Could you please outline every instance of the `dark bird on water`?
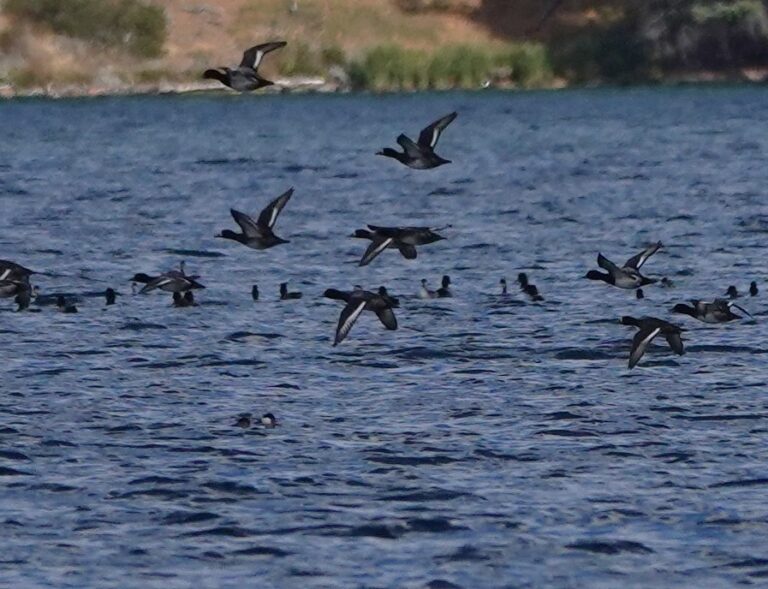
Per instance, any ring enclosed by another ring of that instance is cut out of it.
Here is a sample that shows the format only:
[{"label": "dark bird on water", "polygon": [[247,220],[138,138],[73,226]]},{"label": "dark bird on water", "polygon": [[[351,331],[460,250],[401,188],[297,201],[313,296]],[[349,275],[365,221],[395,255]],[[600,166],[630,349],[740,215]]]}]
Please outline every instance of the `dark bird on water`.
[{"label": "dark bird on water", "polygon": [[344,340],[363,311],[367,310],[375,313],[383,325],[390,330],[396,330],[398,325],[393,309],[399,306],[396,299],[388,295],[385,289],[383,294],[366,291],[357,286],[353,291],[347,292],[334,289],[327,289],[323,297],[344,301],[346,305],[340,315],[337,327],[333,346],[336,346]]},{"label": "dark bird on water", "polygon": [[662,243],[658,242],[648,247],[640,253],[627,260],[623,267],[618,266],[606,258],[599,252],[597,262],[600,267],[608,272],[604,273],[594,270],[589,271],[585,277],[591,280],[599,280],[622,289],[635,289],[658,281],[641,275],[640,270],[643,265],[648,259],[651,256],[662,247]]},{"label": "dark bird on water", "polygon": [[639,319],[625,315],[621,319],[621,323],[625,325],[630,325],[640,329],[634,337],[630,353],[628,366],[630,370],[637,364],[644,354],[648,346],[653,339],[660,334],[664,335],[667,342],[672,350],[680,356],[684,353],[683,342],[681,336],[682,328],[665,321],[656,318],[646,317]]},{"label": "dark bird on water", "polygon": [[280,244],[289,243],[289,241],[276,236],[272,230],[280,213],[292,196],[294,189],[290,189],[269,203],[261,212],[256,222],[249,215],[230,208],[231,214],[235,221],[241,228],[242,233],[236,233],[228,229],[222,230],[216,237],[233,240],[253,249],[261,250],[270,248]]},{"label": "dark bird on water", "polygon": [[285,300],[298,299],[302,298],[302,292],[289,292],[287,286],[288,283],[285,282],[280,284],[280,300]]},{"label": "dark bird on water", "polygon": [[505,278],[501,278],[499,282],[500,285],[502,289],[501,294],[502,295],[508,295],[508,291],[506,279]]},{"label": "dark bird on water", "polygon": [[436,293],[438,298],[449,298],[454,297],[450,289],[451,281],[450,276],[444,275],[441,282],[441,286]]},{"label": "dark bird on water", "polygon": [[258,69],[265,55],[270,52],[283,47],[288,43],[281,41],[262,44],[250,48],[244,52],[240,65],[236,68],[222,67],[206,70],[202,76],[207,79],[216,79],[226,86],[240,92],[253,91],[275,83],[264,78],[258,73]]},{"label": "dark bird on water", "polygon": [[404,149],[403,153],[391,148],[384,148],[376,154],[396,159],[407,166],[414,169],[430,169],[452,162],[437,155],[434,150],[443,130],[457,117],[457,113],[453,112],[441,118],[422,130],[416,143],[404,134],[399,135],[396,141]]},{"label": "dark bird on water", "polygon": [[73,303],[68,303],[63,295],[59,295],[57,298],[57,306],[59,310],[64,313],[77,313],[78,311],[77,307]]},{"label": "dark bird on water", "polygon": [[106,289],[105,293],[104,293],[106,301],[105,305],[114,305],[116,301],[116,297],[117,295],[116,291],[112,288],[111,287]]},{"label": "dark bird on water", "polygon": [[636,298],[639,299],[643,299],[645,296],[643,290],[640,288],[638,288],[636,292]]},{"label": "dark bird on water", "polygon": [[750,287],[749,290],[750,296],[757,296],[759,291],[755,280],[750,283]]},{"label": "dark bird on water", "polygon": [[518,274],[518,281],[520,285],[522,291],[533,301],[542,301],[545,299],[540,295],[536,286],[530,283],[527,274],[522,272]]},{"label": "dark bird on water", "polygon": [[739,298],[740,294],[738,293],[737,289],[734,285],[730,285],[727,289],[725,294],[731,299]]},{"label": "dark bird on water", "polygon": [[691,300],[692,305],[680,304],[675,305],[672,311],[678,313],[685,314],[706,323],[722,323],[734,320],[741,319],[742,317],[732,312],[731,308],[734,307],[751,317],[750,313],[741,307],[732,302],[722,299],[715,299],[712,303],[695,300]]},{"label": "dark bird on water", "polygon": [[189,290],[183,293],[177,292],[173,292],[173,306],[178,307],[188,307],[196,305],[194,298],[193,292]]},{"label": "dark bird on water", "polygon": [[364,253],[360,261],[359,266],[367,265],[388,247],[397,248],[406,259],[415,259],[417,255],[416,246],[424,245],[446,239],[437,232],[452,226],[449,225],[434,229],[427,227],[384,227],[372,225],[368,225],[368,229],[357,229],[352,237],[368,239],[372,242]]},{"label": "dark bird on water", "polygon": [[257,302],[259,299],[259,292],[258,285],[253,284],[251,292],[252,299]]}]

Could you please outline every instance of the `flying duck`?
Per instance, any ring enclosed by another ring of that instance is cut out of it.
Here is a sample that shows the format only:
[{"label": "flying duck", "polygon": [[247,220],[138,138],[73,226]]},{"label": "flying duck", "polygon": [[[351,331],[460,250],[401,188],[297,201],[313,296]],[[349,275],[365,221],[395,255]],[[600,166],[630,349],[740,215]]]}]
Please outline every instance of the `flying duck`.
[{"label": "flying duck", "polygon": [[399,135],[396,141],[404,149],[403,153],[390,148],[384,148],[376,154],[396,159],[412,169],[431,169],[451,162],[437,155],[434,150],[442,132],[457,116],[456,111],[441,118],[422,130],[416,143],[404,134]]},{"label": "flying duck", "polygon": [[197,281],[198,275],[187,276],[185,272],[185,264],[182,260],[179,270],[172,270],[155,277],[151,277],[144,273],[135,274],[131,280],[135,283],[142,283],[146,285],[139,292],[139,294],[144,294],[158,288],[167,292],[183,292],[194,289],[202,289],[206,287]]},{"label": "flying duck", "polygon": [[757,296],[759,291],[755,280],[750,283],[750,287],[749,290],[750,296]]},{"label": "flying duck", "polygon": [[637,364],[644,354],[649,344],[657,335],[662,334],[673,351],[679,355],[684,354],[684,349],[681,334],[683,329],[670,323],[656,318],[646,317],[639,319],[624,315],[621,319],[621,323],[625,325],[630,325],[639,328],[639,330],[633,339],[628,366],[630,370]]},{"label": "flying duck", "polygon": [[287,283],[285,282],[280,284],[280,300],[298,299],[302,298],[302,292],[289,292],[287,287]]},{"label": "flying duck", "polygon": [[64,313],[77,313],[78,311],[77,307],[73,303],[68,303],[63,295],[59,295],[57,298],[57,306],[59,310]]},{"label": "flying duck", "polygon": [[259,291],[258,286],[254,284],[252,287],[251,293],[253,301],[258,301],[259,299]]},{"label": "flying duck", "polygon": [[447,238],[436,233],[451,226],[449,225],[434,229],[427,227],[385,227],[368,225],[369,230],[361,229],[356,230],[352,237],[369,239],[373,242],[365,251],[360,261],[359,266],[367,265],[388,247],[396,247],[406,259],[414,259],[418,256],[415,246],[430,244]]},{"label": "flying duck", "polygon": [[360,315],[365,310],[374,312],[385,327],[390,330],[396,330],[398,325],[396,318],[392,309],[398,306],[395,299],[386,294],[382,295],[356,287],[354,291],[348,292],[341,291],[334,289],[327,289],[323,297],[344,301],[346,305],[340,315],[333,344],[334,348],[345,339]]},{"label": "flying duck", "polygon": [[228,229],[222,230],[216,237],[233,240],[254,249],[261,250],[267,249],[280,244],[289,243],[289,241],[276,236],[272,230],[280,213],[292,196],[294,189],[290,189],[269,203],[261,212],[256,222],[250,216],[234,209],[230,209],[231,214],[235,221],[241,227],[242,233],[236,233]]},{"label": "flying duck", "polygon": [[17,296],[23,292],[32,288],[27,277],[24,278],[14,279],[4,279],[0,280],[0,298],[9,298]]},{"label": "flying duck", "polygon": [[651,256],[663,246],[660,241],[651,245],[640,253],[627,260],[623,267],[619,267],[599,253],[598,255],[597,262],[600,267],[608,272],[604,273],[594,270],[589,271],[585,277],[591,280],[600,280],[622,289],[635,289],[658,281],[641,275],[640,269],[650,256]]},{"label": "flying duck", "polygon": [[253,91],[266,86],[272,85],[275,83],[264,78],[258,73],[258,69],[265,55],[270,52],[283,47],[288,43],[282,41],[262,44],[249,48],[244,53],[240,65],[234,69],[223,67],[205,70],[203,77],[207,79],[216,79],[226,86],[240,92]]},{"label": "flying duck", "polygon": [[431,290],[427,287],[427,282],[426,278],[421,280],[421,285],[419,293],[419,297],[423,299],[433,299],[438,297],[437,291]]},{"label": "flying duck", "polygon": [[542,301],[545,299],[539,293],[537,287],[529,282],[528,277],[526,273],[522,272],[518,274],[518,281],[520,285],[522,291],[527,295],[534,301]]},{"label": "flying duck", "polygon": [[441,287],[437,291],[437,298],[450,298],[453,296],[450,287],[451,281],[449,276],[443,275],[441,283]]},{"label": "flying duck", "polygon": [[751,317],[751,315],[746,310],[732,302],[722,299],[716,299],[710,303],[697,300],[691,300],[692,306],[684,304],[676,304],[672,310],[673,312],[685,314],[706,323],[722,323],[743,318],[731,311],[731,307],[735,307]]}]

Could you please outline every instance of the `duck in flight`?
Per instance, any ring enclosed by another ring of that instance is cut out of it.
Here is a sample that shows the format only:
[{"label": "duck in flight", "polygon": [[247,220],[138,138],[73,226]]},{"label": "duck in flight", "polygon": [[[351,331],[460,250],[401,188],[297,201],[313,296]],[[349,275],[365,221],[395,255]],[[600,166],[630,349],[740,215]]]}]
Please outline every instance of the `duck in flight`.
[{"label": "duck in flight", "polygon": [[292,196],[294,189],[290,189],[270,202],[261,212],[256,222],[249,215],[230,208],[231,214],[235,221],[241,228],[242,233],[237,233],[228,229],[223,230],[214,237],[229,239],[235,241],[253,249],[262,250],[281,244],[290,242],[274,235],[273,228],[280,213]]},{"label": "duck in flight", "polygon": [[591,280],[600,280],[622,289],[634,289],[657,282],[657,280],[643,276],[640,272],[641,268],[648,259],[662,247],[661,241],[651,245],[640,253],[627,260],[621,268],[606,258],[599,252],[597,262],[600,267],[607,271],[605,274],[595,270],[590,270],[585,277]]},{"label": "duck in flight", "polygon": [[340,315],[333,345],[335,347],[344,340],[363,311],[367,310],[375,313],[383,325],[390,330],[396,330],[398,326],[393,310],[399,306],[397,299],[388,295],[385,289],[375,293],[367,291],[357,286],[350,292],[341,291],[334,289],[326,289],[324,297],[342,301],[346,304]]},{"label": "duck in flight", "polygon": [[621,323],[625,325],[630,325],[640,329],[634,337],[630,353],[628,366],[630,370],[637,364],[644,354],[648,346],[653,339],[660,334],[664,336],[671,349],[680,356],[684,353],[684,348],[681,333],[683,329],[668,322],[656,318],[646,317],[639,319],[624,315],[621,319]]},{"label": "duck in flight", "polygon": [[358,266],[366,266],[386,249],[392,247],[397,248],[406,259],[415,259],[417,255],[416,246],[424,245],[447,239],[436,232],[451,227],[450,225],[434,229],[427,227],[385,227],[368,225],[368,229],[358,229],[351,236],[371,240],[371,243],[364,253]]},{"label": "duck in flight", "polygon": [[275,83],[264,78],[258,73],[258,69],[265,55],[270,52],[283,47],[288,43],[282,41],[262,44],[249,48],[244,53],[240,65],[236,68],[221,67],[214,69],[207,69],[202,76],[207,79],[216,79],[226,86],[240,92],[253,91]]},{"label": "duck in flight", "polygon": [[0,260],[0,281],[10,281],[29,282],[29,277],[35,272],[17,263],[7,260]]},{"label": "duck in flight", "polygon": [[396,141],[404,149],[403,153],[391,148],[384,148],[376,154],[396,159],[407,166],[414,169],[430,169],[452,162],[437,155],[434,151],[442,132],[457,116],[457,112],[452,112],[429,125],[421,131],[417,142],[414,142],[404,134],[399,135]]},{"label": "duck in flight", "polygon": [[198,275],[188,276],[185,272],[185,262],[181,261],[179,270],[172,270],[155,277],[150,276],[144,273],[135,274],[131,280],[135,283],[142,283],[145,285],[139,292],[139,294],[145,294],[155,289],[160,289],[167,292],[179,293],[188,291],[194,289],[203,289],[206,287],[197,281]]},{"label": "duck in flight", "polygon": [[735,313],[730,309],[734,307],[751,317],[750,313],[733,302],[722,299],[716,299],[712,302],[704,302],[697,300],[691,300],[692,305],[680,304],[675,305],[672,310],[674,312],[688,315],[703,322],[712,324],[727,322],[743,318]]},{"label": "duck in flight", "polygon": [[302,292],[289,292],[287,286],[288,282],[280,283],[280,300],[287,300],[298,299],[302,298]]}]

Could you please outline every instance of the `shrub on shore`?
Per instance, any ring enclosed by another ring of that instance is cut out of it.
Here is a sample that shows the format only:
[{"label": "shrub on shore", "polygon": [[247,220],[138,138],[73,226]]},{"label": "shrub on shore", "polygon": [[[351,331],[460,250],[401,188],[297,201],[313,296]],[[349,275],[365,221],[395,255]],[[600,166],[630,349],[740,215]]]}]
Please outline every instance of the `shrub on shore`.
[{"label": "shrub on shore", "polygon": [[140,0],[5,0],[4,11],[12,16],[46,26],[57,33],[84,40],[98,45],[123,48],[137,57],[156,57],[161,55],[166,36],[166,23],[164,10],[160,7],[148,4]]}]

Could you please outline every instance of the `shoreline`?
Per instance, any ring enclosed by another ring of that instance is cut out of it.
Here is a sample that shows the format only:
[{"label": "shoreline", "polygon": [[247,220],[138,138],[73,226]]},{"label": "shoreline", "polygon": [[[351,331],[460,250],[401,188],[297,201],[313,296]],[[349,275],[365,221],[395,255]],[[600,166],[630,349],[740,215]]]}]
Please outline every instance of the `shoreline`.
[{"label": "shoreline", "polygon": [[[28,98],[40,98],[53,99],[177,95],[204,93],[240,95],[216,82],[201,81],[185,82],[160,81],[155,83],[124,84],[107,86],[67,85],[49,84],[45,87],[17,88],[9,84],[0,85],[0,101]],[[457,87],[446,90],[471,91],[496,90],[516,91],[533,91],[624,87],[673,86],[694,85],[709,86],[721,84],[756,86],[768,84],[768,68],[746,68],[738,71],[720,72],[707,71],[675,73],[659,79],[641,79],[628,83],[618,84],[614,81],[597,80],[580,84],[573,84],[563,79],[556,79],[550,84],[529,88],[506,84],[490,85],[486,87],[470,88]],[[351,88],[348,83],[321,77],[298,76],[289,78],[276,78],[274,86],[266,87],[261,94],[295,93],[299,94],[318,93],[337,93],[371,92],[379,94],[406,92],[423,92],[396,88],[380,91]]]}]

